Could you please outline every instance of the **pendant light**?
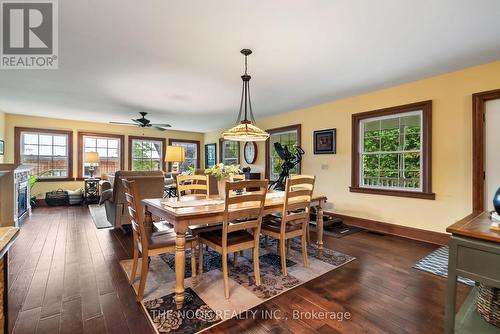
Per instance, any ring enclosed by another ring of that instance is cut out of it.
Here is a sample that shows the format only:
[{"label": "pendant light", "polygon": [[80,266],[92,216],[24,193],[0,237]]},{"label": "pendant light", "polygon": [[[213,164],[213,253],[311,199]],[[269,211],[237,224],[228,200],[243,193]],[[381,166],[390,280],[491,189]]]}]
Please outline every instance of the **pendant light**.
[{"label": "pendant light", "polygon": [[[262,130],[255,125],[255,120],[252,109],[250,94],[249,83],[251,76],[247,74],[247,57],[253,52],[247,48],[240,51],[245,57],[245,73],[241,76],[243,83],[242,93],[238,117],[235,126],[223,133],[223,137],[225,140],[240,141],[264,141],[268,139],[269,135],[268,133]],[[245,117],[242,119],[242,114]]]}]

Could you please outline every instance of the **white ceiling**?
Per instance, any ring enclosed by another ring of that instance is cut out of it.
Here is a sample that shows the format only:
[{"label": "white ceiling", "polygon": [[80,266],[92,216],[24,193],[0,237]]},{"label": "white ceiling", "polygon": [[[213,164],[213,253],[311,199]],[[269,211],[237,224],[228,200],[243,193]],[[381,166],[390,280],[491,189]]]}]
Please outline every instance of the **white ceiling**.
[{"label": "white ceiling", "polygon": [[137,111],[148,111],[153,122],[169,122],[176,130],[209,131],[232,124],[235,120],[240,99],[243,59],[239,52],[240,48],[250,48],[255,52],[248,58],[252,101],[256,118],[309,106],[385,87],[500,59],[500,0],[349,0],[213,0],[59,0],[59,70],[0,70],[0,110],[11,113],[94,121],[125,121],[137,116]]}]

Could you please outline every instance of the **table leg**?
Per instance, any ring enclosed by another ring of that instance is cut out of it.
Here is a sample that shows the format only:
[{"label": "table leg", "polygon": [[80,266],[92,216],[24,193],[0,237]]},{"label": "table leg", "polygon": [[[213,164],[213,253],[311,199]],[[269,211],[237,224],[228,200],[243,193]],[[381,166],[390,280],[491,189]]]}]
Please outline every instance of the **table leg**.
[{"label": "table leg", "polygon": [[319,203],[317,207],[317,224],[316,228],[317,232],[317,239],[318,253],[321,254],[323,250],[323,209],[322,204],[323,206],[323,201],[319,201]]},{"label": "table leg", "polygon": [[175,297],[175,301],[177,309],[181,309],[183,305],[184,299],[184,295],[185,287],[184,289],[185,267],[185,253],[186,235],[187,227],[182,224],[175,224],[176,239],[175,256],[175,272],[176,276]]},{"label": "table leg", "polygon": [[447,293],[447,297],[445,307],[445,315],[444,334],[451,334],[455,332],[454,328],[455,324],[456,293],[457,277],[456,271],[457,251],[457,245],[456,241],[451,237],[449,243],[449,253],[448,272]]}]

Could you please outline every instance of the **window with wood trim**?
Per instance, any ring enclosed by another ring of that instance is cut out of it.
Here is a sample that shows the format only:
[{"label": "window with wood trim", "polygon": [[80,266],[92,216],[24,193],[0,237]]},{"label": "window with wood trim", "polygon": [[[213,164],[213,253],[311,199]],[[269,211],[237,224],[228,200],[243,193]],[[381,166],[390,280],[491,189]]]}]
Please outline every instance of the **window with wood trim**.
[{"label": "window with wood trim", "polygon": [[174,146],[180,146],[184,147],[185,157],[185,161],[179,164],[179,171],[182,172],[186,171],[190,168],[200,168],[200,141],[191,140],[169,139],[169,145]]},{"label": "window with wood trim", "polygon": [[129,169],[135,171],[142,171],[165,170],[164,154],[166,141],[164,138],[142,137],[137,137],[129,136]]},{"label": "window with wood trim", "polygon": [[226,140],[221,139],[220,142],[220,157],[222,163],[226,165],[232,165],[239,164],[240,162],[240,142],[236,141]]},{"label": "window with wood trim", "polygon": [[372,111],[353,115],[353,147],[352,182],[351,191],[398,196],[434,199],[434,195],[431,190],[431,172],[430,168],[431,154],[431,125],[432,101],[417,103]]},{"label": "window with wood trim", "polygon": [[89,172],[90,165],[84,161],[86,152],[97,152],[99,155],[99,163],[95,168],[94,177],[100,177],[105,174],[113,174],[117,171],[124,169],[124,136],[120,135],[79,132],[78,135],[78,177],[83,178],[91,176]]},{"label": "window with wood trim", "polygon": [[72,131],[53,130],[30,128],[21,128],[15,127],[15,162],[33,166],[30,174],[38,176],[39,180],[64,180],[72,178]]},{"label": "window with wood trim", "polygon": [[[266,176],[270,181],[274,181],[278,179],[283,161],[279,156],[275,148],[275,143],[280,143],[282,147],[287,149],[292,153],[296,153],[296,146],[301,146],[301,124],[266,130],[270,135],[269,139],[266,142]],[[300,163],[290,170],[290,174],[300,174]]]}]

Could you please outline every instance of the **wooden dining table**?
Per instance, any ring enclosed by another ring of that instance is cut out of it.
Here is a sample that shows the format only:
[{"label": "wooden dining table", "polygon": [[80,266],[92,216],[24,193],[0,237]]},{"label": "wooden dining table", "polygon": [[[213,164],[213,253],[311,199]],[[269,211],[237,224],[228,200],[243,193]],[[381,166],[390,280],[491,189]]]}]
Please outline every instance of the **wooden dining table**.
[{"label": "wooden dining table", "polygon": [[[153,215],[172,224],[176,233],[175,262],[176,285],[175,286],[175,301],[178,309],[182,308],[184,300],[185,256],[186,233],[190,226],[205,224],[219,224],[223,221],[224,207],[224,202],[216,196],[200,196],[193,195],[189,196],[183,196],[180,200],[176,198],[164,198],[146,199],[142,200],[145,210],[145,225],[152,229],[153,219]],[[310,205],[316,207],[317,212],[317,242],[318,252],[321,252],[323,248],[323,206],[327,199],[326,196],[314,194]],[[269,192],[266,197],[264,212],[265,215],[270,214],[281,213],[284,202],[284,192]]]}]

